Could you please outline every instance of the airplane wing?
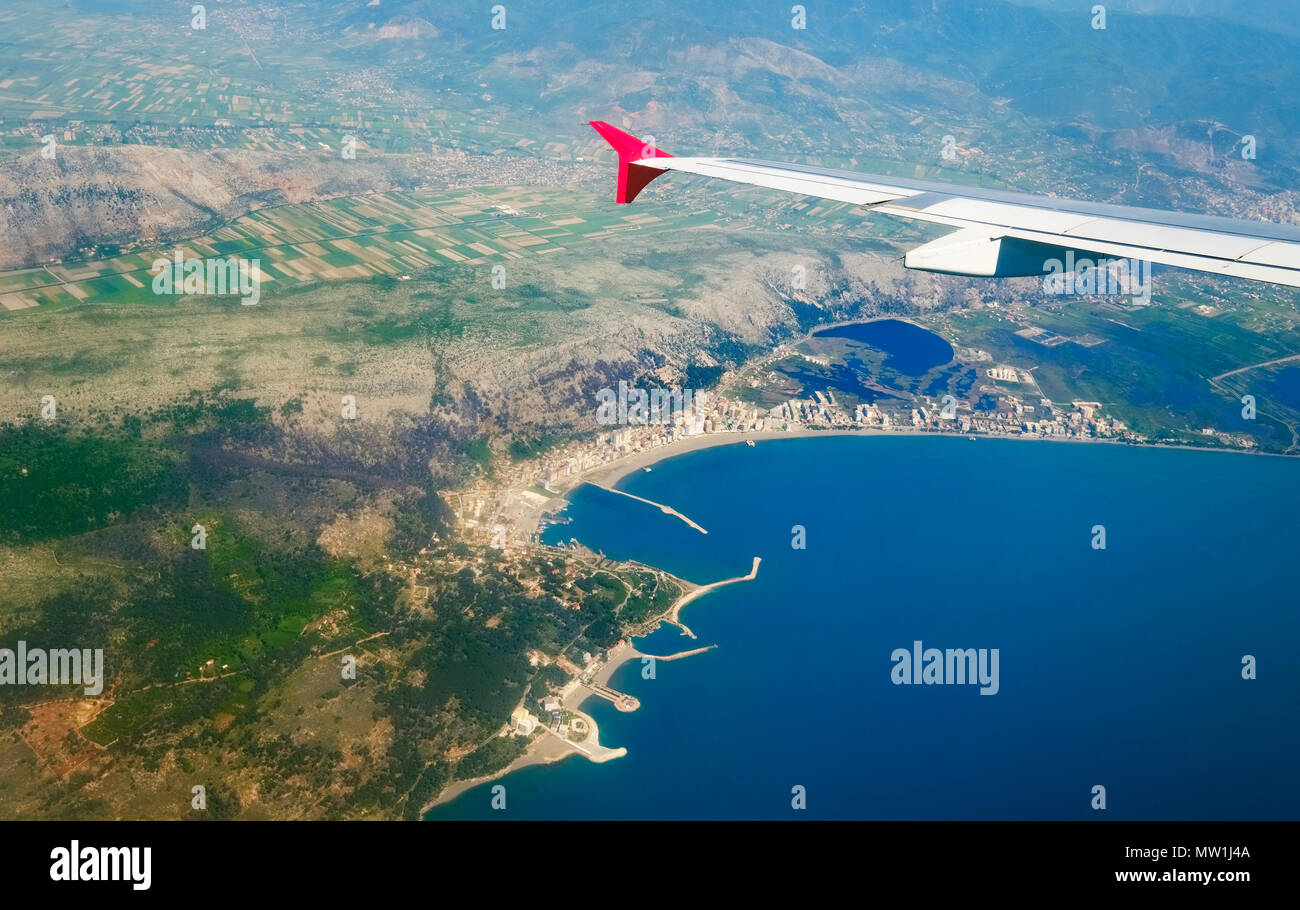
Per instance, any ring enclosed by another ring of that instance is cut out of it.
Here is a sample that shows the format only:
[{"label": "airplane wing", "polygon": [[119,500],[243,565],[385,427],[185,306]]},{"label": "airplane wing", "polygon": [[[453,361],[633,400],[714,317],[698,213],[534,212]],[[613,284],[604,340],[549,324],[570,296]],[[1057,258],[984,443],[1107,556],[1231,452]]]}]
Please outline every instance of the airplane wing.
[{"label": "airplane wing", "polygon": [[675,157],[599,120],[590,123],[619,155],[618,203],[630,203],[653,178],[672,170],[855,204],[889,215],[950,226],[958,230],[906,253],[905,266],[919,270],[980,277],[1041,276],[1048,272],[1046,263],[1074,251],[1108,258],[1129,259],[1300,288],[1300,225],[1287,225],[1077,201],[929,181],[867,175],[840,170],[738,158]]}]

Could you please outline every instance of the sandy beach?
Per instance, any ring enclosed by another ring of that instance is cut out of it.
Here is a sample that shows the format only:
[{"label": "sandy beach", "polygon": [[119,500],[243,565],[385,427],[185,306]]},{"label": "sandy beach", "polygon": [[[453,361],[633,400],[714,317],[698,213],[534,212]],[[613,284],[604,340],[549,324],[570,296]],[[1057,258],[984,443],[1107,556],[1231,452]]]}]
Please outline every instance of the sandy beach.
[{"label": "sandy beach", "polygon": [[531,765],[554,763],[577,753],[567,744],[550,734],[543,734],[538,740],[529,746],[528,751],[505,768],[492,774],[472,779],[456,781],[447,786],[436,799],[421,808],[421,817],[437,806],[450,802],[465,792],[487,782],[501,778],[512,772]]},{"label": "sandy beach", "polygon": [[799,438],[845,436],[881,437],[888,436],[973,438],[977,441],[994,439],[1031,442],[1050,442],[1070,444],[1105,445],[1138,448],[1154,448],[1196,452],[1213,452],[1276,457],[1295,457],[1275,452],[1261,452],[1221,446],[1193,446],[1162,443],[1136,443],[1100,438],[1081,438],[1020,435],[994,435],[902,428],[841,428],[837,429],[805,429],[786,431],[719,432],[683,438],[672,443],[633,453],[589,471],[574,480],[573,487],[589,482],[610,487],[628,475],[664,460],[689,453],[719,446],[740,444],[752,439],[756,445],[767,441]]}]

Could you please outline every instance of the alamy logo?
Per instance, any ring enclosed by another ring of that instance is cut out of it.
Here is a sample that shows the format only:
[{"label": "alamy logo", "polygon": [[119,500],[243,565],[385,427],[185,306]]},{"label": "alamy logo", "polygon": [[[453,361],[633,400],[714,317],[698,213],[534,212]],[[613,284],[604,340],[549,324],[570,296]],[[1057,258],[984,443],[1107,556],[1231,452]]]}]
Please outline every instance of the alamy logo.
[{"label": "alamy logo", "polygon": [[57,847],[51,851],[50,877],[52,881],[130,881],[134,890],[141,891],[150,889],[151,883],[151,847],[80,847],[78,840],[72,840],[69,847]]},{"label": "alamy logo", "polygon": [[980,685],[980,695],[994,695],[999,691],[999,649],[953,649],[923,648],[921,640],[915,640],[911,650],[904,648],[895,649],[890,656],[894,666],[890,673],[894,685]]},{"label": "alamy logo", "polygon": [[99,695],[103,690],[103,649],[92,650],[27,648],[26,642],[19,640],[16,650],[0,647],[0,685],[83,685],[85,695]]},{"label": "alamy logo", "polygon": [[617,389],[603,388],[597,394],[597,421],[603,425],[626,425],[669,424],[684,420],[695,413],[695,402],[698,394],[688,389],[657,389],[647,390],[628,386],[625,381],[620,381]]},{"label": "alamy logo", "polygon": [[154,293],[160,295],[175,295],[242,296],[242,305],[254,305],[259,302],[261,277],[260,259],[213,258],[185,260],[181,249],[176,249],[172,261],[161,257],[152,262],[150,272],[156,273],[152,283]]},{"label": "alamy logo", "polygon": [[1076,258],[1073,250],[1068,250],[1064,262],[1054,258],[1044,262],[1043,291],[1055,295],[1104,296],[1111,295],[1136,297],[1150,304],[1152,267],[1150,261],[1134,259],[1102,259]]}]

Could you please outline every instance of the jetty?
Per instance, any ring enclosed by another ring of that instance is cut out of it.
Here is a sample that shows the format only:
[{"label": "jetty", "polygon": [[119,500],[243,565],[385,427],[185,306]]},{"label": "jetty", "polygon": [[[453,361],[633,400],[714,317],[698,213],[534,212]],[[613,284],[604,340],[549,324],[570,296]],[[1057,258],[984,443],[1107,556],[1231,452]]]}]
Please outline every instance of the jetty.
[{"label": "jetty", "polygon": [[666,617],[667,621],[679,627],[683,633],[691,638],[696,638],[694,634],[679,618],[680,611],[691,602],[717,588],[739,582],[752,580],[756,578],[762,557],[754,556],[751,570],[747,575],[735,577],[699,586],[681,596],[671,608]]},{"label": "jetty", "polygon": [[707,652],[717,647],[716,643],[706,646],[692,649],[665,656],[659,656],[643,654],[641,656],[650,658],[655,661],[659,661],[668,662],[700,654]]},{"label": "jetty", "polygon": [[703,534],[708,534],[707,530],[688,517],[669,506],[646,499],[627,492],[590,481],[586,481],[591,485],[606,491],[624,496],[655,507],[664,513],[678,518],[694,529]]},{"label": "jetty", "polygon": [[584,686],[590,693],[610,701],[620,712],[629,712],[637,710],[640,706],[639,700],[632,696],[617,691],[604,684],[593,682]]}]

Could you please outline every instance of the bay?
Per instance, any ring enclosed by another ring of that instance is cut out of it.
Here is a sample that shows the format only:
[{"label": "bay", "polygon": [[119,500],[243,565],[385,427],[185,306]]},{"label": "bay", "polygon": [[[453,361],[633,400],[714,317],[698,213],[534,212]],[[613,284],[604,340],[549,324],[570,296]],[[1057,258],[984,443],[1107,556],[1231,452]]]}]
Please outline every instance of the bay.
[{"label": "bay", "polygon": [[[577,757],[507,776],[507,811],[492,811],[486,786],[431,811],[429,818],[626,819],[878,818],[883,819],[1252,819],[1300,817],[1295,758],[1300,741],[1300,620],[1296,608],[1300,461],[1252,455],[1019,440],[840,436],[772,440],[693,451],[624,477],[618,488],[674,507],[709,530],[706,536],[644,504],[591,487],[578,489],[567,512],[574,522],[548,530],[553,541],[573,537],[613,558],[636,558],[701,584],[747,573],[753,556],[763,557],[757,579],[712,591],[683,610],[697,642],[666,626],[636,645],[660,656],[706,643],[719,646],[706,654],[656,665],[654,679],[644,679],[639,661],[622,666],[611,684],[640,698],[641,710],[622,715],[601,699],[586,702],[606,745],[627,747],[627,756],[598,766]],[[928,648],[999,649],[999,691],[987,696],[971,685],[894,685],[891,653],[916,641]],[[1243,655],[1256,658],[1258,679],[1242,679]],[[1096,785],[1106,787],[1107,809],[1090,808]],[[806,810],[791,809],[794,787],[806,790]],[[807,549],[791,548],[795,525],[804,527]],[[1096,525],[1105,526],[1106,549],[1093,549]]]}]

